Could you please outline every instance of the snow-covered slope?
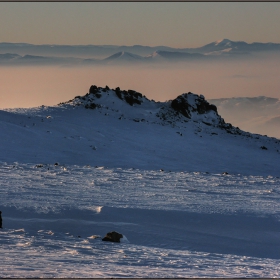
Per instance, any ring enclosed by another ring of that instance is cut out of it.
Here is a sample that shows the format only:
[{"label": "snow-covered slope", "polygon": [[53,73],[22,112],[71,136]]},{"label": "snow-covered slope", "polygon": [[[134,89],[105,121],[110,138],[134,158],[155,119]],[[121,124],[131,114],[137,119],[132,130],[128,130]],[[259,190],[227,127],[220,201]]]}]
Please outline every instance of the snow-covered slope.
[{"label": "snow-covered slope", "polygon": [[222,39],[211,43],[207,44],[204,46],[195,49],[196,52],[208,53],[211,52],[216,52],[224,50],[229,49],[234,53],[242,53],[257,52],[268,51],[266,52],[273,51],[279,51],[280,44],[278,43],[258,43],[260,42],[247,43],[243,41],[232,41],[228,39]]},{"label": "snow-covered slope", "polygon": [[[280,218],[279,214],[280,186],[279,171],[280,161],[279,140],[245,132],[224,122],[215,105],[209,104],[204,97],[191,93],[185,93],[167,102],[156,102],[133,90],[102,88],[91,86],[88,93],[56,106],[24,109],[8,109],[0,111],[0,211],[2,211],[3,227],[0,231],[1,259],[1,277],[20,278],[91,277],[169,277],[261,277],[265,278],[279,277],[280,241]],[[123,235],[120,243],[103,242],[101,238],[111,231],[117,231]]]},{"label": "snow-covered slope", "polygon": [[179,52],[177,51],[166,51],[158,50],[145,57],[147,61],[175,61],[173,62],[181,61],[198,60],[207,58],[202,54],[198,53]]},{"label": "snow-covered slope", "polygon": [[72,100],[53,107],[42,107],[26,109],[13,109],[0,111],[0,129],[5,132],[0,140],[1,147],[0,160],[4,162],[18,162],[76,164],[84,164],[113,167],[194,171],[225,172],[247,174],[256,174],[279,175],[280,154],[279,140],[245,132],[226,123],[218,113],[216,107],[208,103],[203,96],[190,93],[180,95],[176,99],[166,102],[157,102],[150,100],[133,90],[123,91],[119,89],[99,88],[92,86],[89,93],[84,96],[78,96]]},{"label": "snow-covered slope", "polygon": [[[280,256],[279,187],[280,179],[272,176],[252,176],[212,174],[200,172],[176,172],[83,166],[44,164],[46,165],[16,164],[0,164],[0,204],[3,220],[3,227],[0,231],[1,257],[1,277],[8,278],[71,278],[116,277],[177,278],[190,277],[271,278],[280,276],[279,260]],[[120,243],[102,242],[101,238],[108,232],[114,230],[121,233],[125,236]]]},{"label": "snow-covered slope", "polygon": [[144,61],[144,58],[142,56],[127,52],[122,51],[114,54],[102,60],[102,62],[104,62],[107,64],[124,63],[142,62]]}]

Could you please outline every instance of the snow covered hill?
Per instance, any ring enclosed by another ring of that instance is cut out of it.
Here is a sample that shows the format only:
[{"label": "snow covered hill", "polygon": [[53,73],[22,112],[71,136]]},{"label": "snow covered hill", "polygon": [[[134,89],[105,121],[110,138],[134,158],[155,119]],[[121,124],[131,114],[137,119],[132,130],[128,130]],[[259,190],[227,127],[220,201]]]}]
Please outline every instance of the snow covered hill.
[{"label": "snow covered hill", "polygon": [[[133,90],[114,89],[91,86],[88,93],[53,107],[24,108],[0,110],[0,209],[3,221],[0,231],[1,259],[1,278],[46,278],[141,277],[175,278],[192,277],[259,277],[266,278],[279,277],[280,241],[280,214],[279,209],[280,189],[280,140],[245,132],[225,122],[218,113],[216,105],[209,104],[201,94],[185,93],[167,102],[156,102]],[[120,243],[103,242],[101,238],[109,231],[117,231],[123,235]]]},{"label": "snow covered hill", "polygon": [[156,102],[133,90],[125,90],[104,88],[92,86],[86,95],[76,97],[72,100],[52,107],[41,107],[26,109],[9,109],[0,111],[0,129],[5,132],[0,141],[0,158],[1,162],[50,163],[92,165],[114,167],[186,171],[223,172],[246,174],[271,175],[279,176],[280,156],[280,140],[246,132],[224,122],[223,118],[218,114],[216,106],[208,103],[203,96],[190,93],[182,94],[175,99],[167,102]]}]

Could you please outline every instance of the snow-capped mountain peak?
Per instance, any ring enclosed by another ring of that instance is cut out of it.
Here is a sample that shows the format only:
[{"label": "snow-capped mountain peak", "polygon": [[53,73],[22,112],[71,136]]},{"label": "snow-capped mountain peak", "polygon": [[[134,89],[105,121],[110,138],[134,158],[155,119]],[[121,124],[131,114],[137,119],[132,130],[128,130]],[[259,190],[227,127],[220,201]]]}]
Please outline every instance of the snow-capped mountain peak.
[{"label": "snow-capped mountain peak", "polygon": [[139,55],[128,52],[122,51],[120,51],[102,60],[105,62],[130,62],[139,61],[144,60],[142,59],[144,58]]},{"label": "snow-capped mountain peak", "polygon": [[154,58],[159,56],[159,55],[158,51],[154,51],[154,52],[144,57],[149,58]]},{"label": "snow-capped mountain peak", "polygon": [[228,39],[220,39],[222,40],[218,40],[215,42],[215,46],[221,46],[221,45],[230,47],[232,45],[232,41]]}]

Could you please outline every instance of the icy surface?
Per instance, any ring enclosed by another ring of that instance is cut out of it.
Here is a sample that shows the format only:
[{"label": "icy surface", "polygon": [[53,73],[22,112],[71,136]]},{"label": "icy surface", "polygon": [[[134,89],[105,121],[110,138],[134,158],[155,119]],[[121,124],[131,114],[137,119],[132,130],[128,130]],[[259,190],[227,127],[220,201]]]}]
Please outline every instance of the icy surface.
[{"label": "icy surface", "polygon": [[[4,163],[0,165],[1,178],[0,201],[3,217],[3,228],[0,232],[2,277],[206,277],[279,277],[280,239],[280,215],[279,208],[280,188],[280,179],[276,177],[210,174],[189,172],[166,172],[146,170],[81,166],[62,166],[46,165],[39,167],[28,164],[8,164]],[[125,237],[120,244],[103,242],[100,237],[113,230],[121,232]]]},{"label": "icy surface", "polygon": [[[3,227],[0,231],[1,257],[1,277],[62,277],[273,277],[279,277],[280,241],[280,167],[279,140],[244,132],[234,128],[224,128],[208,121],[217,114],[196,114],[194,119],[187,119],[171,110],[168,103],[151,102],[143,97],[139,98],[140,104],[130,105],[110,92],[103,92],[101,97],[76,98],[69,102],[55,107],[43,107],[0,111],[0,209],[3,219]],[[101,240],[109,231],[116,231],[124,235],[120,243],[105,242]],[[91,109],[84,109],[92,103],[99,105]]]}]

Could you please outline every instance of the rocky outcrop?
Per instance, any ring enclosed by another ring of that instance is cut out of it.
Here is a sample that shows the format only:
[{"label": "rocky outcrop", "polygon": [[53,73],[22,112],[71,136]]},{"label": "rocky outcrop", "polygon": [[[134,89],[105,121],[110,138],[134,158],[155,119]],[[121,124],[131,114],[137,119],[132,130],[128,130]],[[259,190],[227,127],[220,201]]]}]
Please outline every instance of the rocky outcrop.
[{"label": "rocky outcrop", "polygon": [[125,100],[129,105],[133,106],[134,104],[138,104],[140,105],[143,101],[141,100],[143,96],[142,94],[133,90],[127,90],[129,91],[124,90],[120,90],[120,89],[118,86],[115,90],[116,95],[122,100]]},{"label": "rocky outcrop", "polygon": [[202,123],[208,126],[213,126],[218,127],[224,130],[228,133],[233,134],[237,134],[239,135],[243,133],[238,127],[234,127],[229,123],[225,123],[224,119],[219,115],[216,106],[206,101],[203,95],[199,95],[189,92],[181,95],[171,101],[171,107],[177,114],[182,115],[188,119],[200,123]]},{"label": "rocky outcrop", "polygon": [[[166,102],[155,102],[154,100],[150,100],[140,93],[133,90],[122,90],[118,87],[114,89],[111,89],[107,86],[103,88],[95,85],[91,85],[88,93],[83,96],[77,96],[72,100],[65,103],[75,106],[82,106],[87,109],[101,109],[106,116],[112,113],[121,113],[116,118],[121,119],[126,116],[124,116],[116,105],[119,99],[131,106],[145,103],[145,109],[150,101],[151,108],[158,108],[154,115],[158,118],[157,120],[153,119],[153,123],[158,123],[162,125],[170,125],[175,126],[179,123],[183,123],[191,121],[196,123],[214,127],[218,127],[231,134],[240,134],[241,130],[224,121],[224,120],[218,113],[216,106],[206,101],[203,95],[194,94],[190,92],[180,95],[173,100]],[[143,112],[137,111],[140,116],[134,116],[130,119],[135,122],[150,121],[143,118],[146,114],[147,108]]]},{"label": "rocky outcrop", "polygon": [[186,117],[190,119],[191,117],[190,111],[190,107],[186,99],[185,99],[183,95],[179,96],[171,102],[171,107],[176,111],[180,113]]},{"label": "rocky outcrop", "polygon": [[94,109],[98,106],[96,104],[92,102],[93,103],[86,104],[85,107],[87,109]]},{"label": "rocky outcrop", "polygon": [[117,232],[113,231],[112,232],[108,232],[104,238],[103,237],[102,241],[119,242],[118,243],[120,242],[120,238],[123,238],[123,235]]},{"label": "rocky outcrop", "polygon": [[171,107],[175,110],[182,114],[187,118],[191,118],[192,114],[192,112],[196,112],[199,114],[204,114],[210,111],[214,111],[217,115],[217,107],[214,105],[208,103],[202,95],[199,96],[190,92],[186,93],[179,96],[171,102]]},{"label": "rocky outcrop", "polygon": [[209,126],[217,126],[221,127],[226,124],[223,119],[218,113],[216,106],[206,101],[203,95],[199,95],[188,92],[190,93],[185,93],[179,96],[171,101],[171,108],[176,112],[182,115],[188,119],[192,119],[194,121],[201,122]]}]

